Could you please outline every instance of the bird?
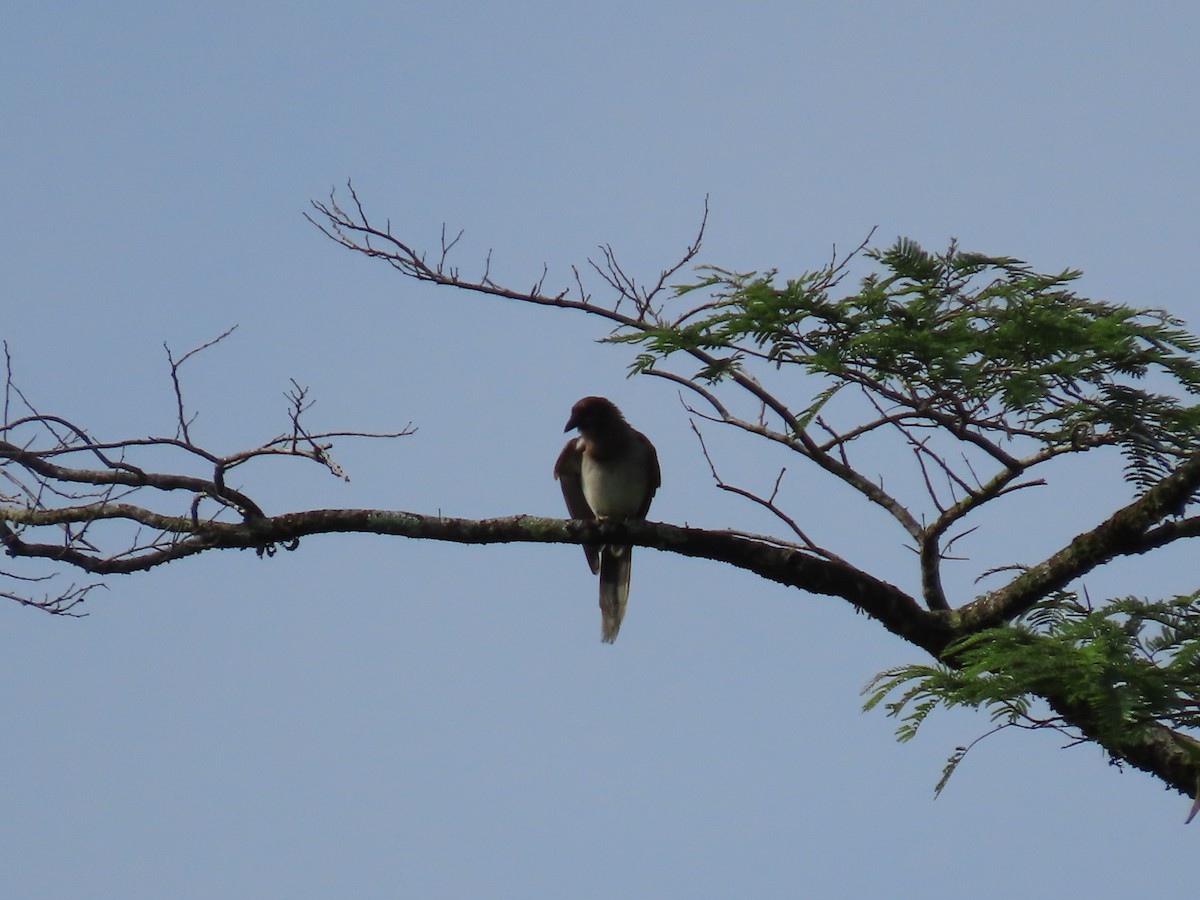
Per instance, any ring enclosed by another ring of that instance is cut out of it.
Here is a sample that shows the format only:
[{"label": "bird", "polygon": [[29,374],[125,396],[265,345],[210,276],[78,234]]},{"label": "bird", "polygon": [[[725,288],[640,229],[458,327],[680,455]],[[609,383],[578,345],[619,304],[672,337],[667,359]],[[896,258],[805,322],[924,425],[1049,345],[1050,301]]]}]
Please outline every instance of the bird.
[{"label": "bird", "polygon": [[[554,465],[554,477],[559,481],[570,516],[574,519],[644,519],[661,481],[661,472],[655,447],[646,436],[629,425],[616,405],[604,397],[587,396],[574,403],[564,433],[577,428],[579,435],[568,440]],[[585,544],[584,549],[592,573],[599,575],[599,604],[602,615],[602,640],[607,643],[615,642],[626,609],[630,582],[632,546]]]}]

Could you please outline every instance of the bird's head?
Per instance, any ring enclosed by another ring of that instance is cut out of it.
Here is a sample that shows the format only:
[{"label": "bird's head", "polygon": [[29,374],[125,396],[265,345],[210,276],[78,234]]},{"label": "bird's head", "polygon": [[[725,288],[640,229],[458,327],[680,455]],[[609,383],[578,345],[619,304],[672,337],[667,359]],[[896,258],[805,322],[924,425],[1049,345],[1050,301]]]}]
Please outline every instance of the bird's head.
[{"label": "bird's head", "polygon": [[606,398],[595,396],[590,396],[581,399],[574,404],[564,432],[576,428],[583,434],[603,429],[612,424],[623,421],[623,417],[618,408]]}]

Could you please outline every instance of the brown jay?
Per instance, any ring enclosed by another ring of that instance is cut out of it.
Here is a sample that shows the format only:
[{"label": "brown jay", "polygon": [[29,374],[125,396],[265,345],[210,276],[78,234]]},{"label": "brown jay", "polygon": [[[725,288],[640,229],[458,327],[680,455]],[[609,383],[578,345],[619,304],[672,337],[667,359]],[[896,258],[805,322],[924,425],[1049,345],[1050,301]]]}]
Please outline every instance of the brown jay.
[{"label": "brown jay", "polygon": [[[575,403],[564,431],[578,429],[579,437],[569,440],[554,465],[554,476],[559,482],[571,517],[575,519],[644,518],[662,478],[655,449],[647,437],[629,425],[617,407],[605,397],[588,396]],[[602,641],[615,642],[626,609],[631,571],[631,547],[627,545],[588,545],[583,546],[592,572],[599,575],[599,603],[602,614]]]}]

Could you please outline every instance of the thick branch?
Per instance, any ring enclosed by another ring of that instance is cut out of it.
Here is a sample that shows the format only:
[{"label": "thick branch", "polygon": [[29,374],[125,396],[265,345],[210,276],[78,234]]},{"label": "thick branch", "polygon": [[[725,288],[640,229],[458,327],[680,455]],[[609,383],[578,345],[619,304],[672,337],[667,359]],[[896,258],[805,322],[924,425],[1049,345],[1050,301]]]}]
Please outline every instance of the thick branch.
[{"label": "thick branch", "polygon": [[[354,532],[474,544],[522,542],[549,543],[626,543],[727,563],[777,583],[819,594],[842,597],[905,639],[932,652],[943,645],[948,636],[943,619],[928,614],[906,593],[845,563],[818,558],[807,552],[726,532],[680,527],[662,523],[574,521],[521,516],[476,520],[372,509],[330,509],[299,512],[235,523],[208,522],[196,524],[185,518],[157,517],[146,511],[115,504],[110,517],[127,517],[172,532],[177,539],[167,546],[156,547],[132,556],[105,557],[62,546],[27,543],[5,527],[0,536],[11,555],[45,557],[62,561],[96,575],[131,573],[146,570],[182,557],[216,549],[265,549],[280,545],[293,545],[298,539],[319,534]],[[98,517],[98,509],[34,511],[0,507],[0,519],[30,525]]]},{"label": "thick branch", "polygon": [[1069,545],[1039,564],[1028,569],[1006,586],[982,597],[959,609],[954,615],[956,630],[965,635],[1009,621],[1029,609],[1037,602],[1095,568],[1117,557],[1145,552],[1173,538],[1196,533],[1195,519],[1186,520],[1177,527],[1168,524],[1153,528],[1167,517],[1180,513],[1200,485],[1200,452],[1196,452],[1140,498],[1119,510],[1099,526],[1074,538]]},{"label": "thick branch", "polygon": [[[1187,796],[1195,796],[1200,775],[1194,761],[1171,729],[1156,722],[1144,724],[1119,746],[1102,745],[1115,758],[1153,775]],[[1052,707],[1067,724],[1075,727],[1086,736],[1096,741],[1092,710],[1065,697],[1046,697]]]}]

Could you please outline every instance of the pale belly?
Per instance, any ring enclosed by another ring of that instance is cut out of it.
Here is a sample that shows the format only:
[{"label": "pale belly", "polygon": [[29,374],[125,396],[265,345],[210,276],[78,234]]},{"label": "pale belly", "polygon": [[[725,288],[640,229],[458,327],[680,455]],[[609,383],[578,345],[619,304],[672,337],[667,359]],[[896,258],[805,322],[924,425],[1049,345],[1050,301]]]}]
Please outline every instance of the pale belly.
[{"label": "pale belly", "polygon": [[599,465],[586,455],[582,462],[581,478],[584,495],[595,514],[600,517],[624,518],[639,514],[648,487],[644,469],[638,465],[627,466]]}]

